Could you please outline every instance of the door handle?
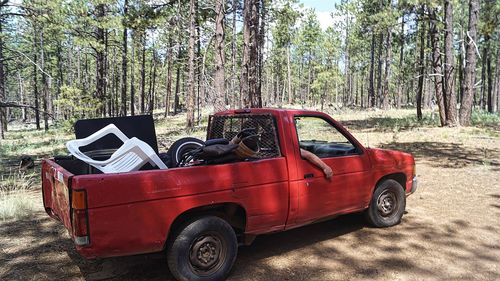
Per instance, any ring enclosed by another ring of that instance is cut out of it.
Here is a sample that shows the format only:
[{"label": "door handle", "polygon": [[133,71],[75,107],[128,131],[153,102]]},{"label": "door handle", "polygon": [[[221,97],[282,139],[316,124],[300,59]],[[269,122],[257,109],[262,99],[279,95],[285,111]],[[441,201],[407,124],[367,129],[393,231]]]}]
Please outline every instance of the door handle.
[{"label": "door handle", "polygon": [[307,173],[309,174],[304,174],[304,179],[311,178],[315,177],[314,176],[314,174],[312,173]]}]

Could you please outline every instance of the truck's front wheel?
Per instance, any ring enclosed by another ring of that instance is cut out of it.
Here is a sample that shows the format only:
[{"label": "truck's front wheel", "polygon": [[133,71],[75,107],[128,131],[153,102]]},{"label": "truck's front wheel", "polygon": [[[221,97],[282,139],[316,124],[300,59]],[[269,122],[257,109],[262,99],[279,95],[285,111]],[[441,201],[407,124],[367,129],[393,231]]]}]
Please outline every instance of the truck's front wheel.
[{"label": "truck's front wheel", "polygon": [[375,190],[369,207],[365,214],[368,222],[377,227],[387,227],[395,225],[400,222],[405,210],[406,202],[405,194],[402,186],[396,180],[388,179],[379,184]]},{"label": "truck's front wheel", "polygon": [[207,216],[191,221],[185,225],[171,242],[167,250],[167,259],[170,270],[176,279],[193,281],[196,280],[202,281],[215,280],[222,280],[226,278],[230,271],[235,261],[237,253],[237,241],[235,233],[231,226],[227,222],[220,218],[213,216]]}]

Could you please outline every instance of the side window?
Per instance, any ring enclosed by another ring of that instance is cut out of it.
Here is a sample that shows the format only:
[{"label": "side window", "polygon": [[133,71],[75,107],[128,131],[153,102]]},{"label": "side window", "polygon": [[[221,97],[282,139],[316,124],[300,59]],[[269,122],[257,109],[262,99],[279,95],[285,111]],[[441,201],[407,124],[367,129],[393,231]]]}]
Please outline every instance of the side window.
[{"label": "side window", "polygon": [[341,156],[356,154],[358,153],[358,149],[341,133],[333,126],[324,119],[317,117],[309,117],[295,117],[295,123],[299,141],[300,148],[307,150],[315,154],[321,158]]}]

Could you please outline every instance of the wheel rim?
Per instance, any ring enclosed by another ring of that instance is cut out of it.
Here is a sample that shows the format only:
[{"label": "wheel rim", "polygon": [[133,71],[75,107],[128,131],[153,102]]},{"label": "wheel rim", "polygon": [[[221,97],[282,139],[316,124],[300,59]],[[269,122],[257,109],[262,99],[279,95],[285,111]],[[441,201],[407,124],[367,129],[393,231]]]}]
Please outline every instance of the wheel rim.
[{"label": "wheel rim", "polygon": [[397,197],[395,193],[389,190],[384,190],[379,196],[377,200],[377,207],[378,211],[383,217],[387,217],[392,215],[397,211],[399,203]]},{"label": "wheel rim", "polygon": [[189,260],[191,266],[198,275],[202,276],[206,276],[211,274],[219,270],[222,266],[226,258],[226,245],[223,241],[220,236],[214,233],[202,235],[195,239],[191,245],[190,250]]}]

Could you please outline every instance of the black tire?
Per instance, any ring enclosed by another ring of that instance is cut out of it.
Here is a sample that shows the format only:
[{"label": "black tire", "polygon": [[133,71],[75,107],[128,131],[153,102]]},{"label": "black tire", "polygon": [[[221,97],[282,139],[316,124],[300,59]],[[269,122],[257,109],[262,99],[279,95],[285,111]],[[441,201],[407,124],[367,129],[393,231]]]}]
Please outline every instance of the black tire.
[{"label": "black tire", "polygon": [[366,210],[365,215],[369,223],[376,227],[389,227],[400,223],[402,217],[406,206],[406,198],[404,190],[400,183],[392,179],[388,179],[379,184],[375,190],[372,197],[369,208]]},{"label": "black tire", "polygon": [[204,141],[194,138],[190,137],[186,137],[178,140],[173,143],[167,152],[170,157],[171,161],[172,167],[177,167],[183,155],[188,152],[198,148],[204,145]]},{"label": "black tire", "polygon": [[230,225],[221,218],[213,216],[206,216],[191,221],[186,224],[169,244],[167,248],[167,261],[171,272],[177,280],[184,281],[208,281],[223,280],[227,277],[231,270],[236,258],[238,248],[236,234]]}]

